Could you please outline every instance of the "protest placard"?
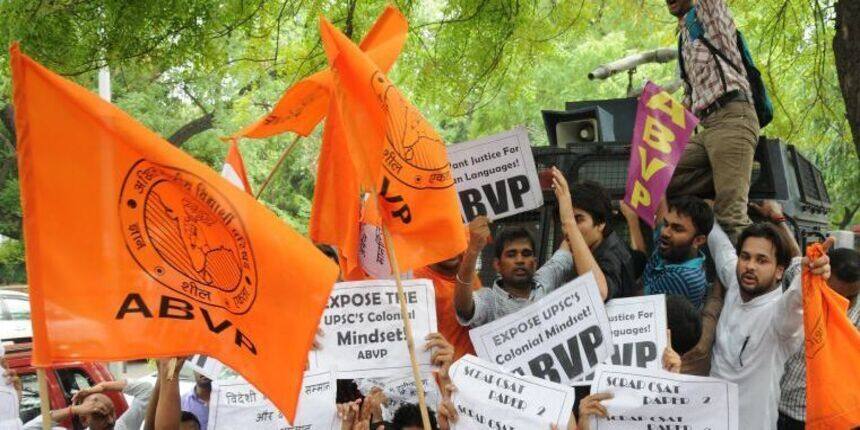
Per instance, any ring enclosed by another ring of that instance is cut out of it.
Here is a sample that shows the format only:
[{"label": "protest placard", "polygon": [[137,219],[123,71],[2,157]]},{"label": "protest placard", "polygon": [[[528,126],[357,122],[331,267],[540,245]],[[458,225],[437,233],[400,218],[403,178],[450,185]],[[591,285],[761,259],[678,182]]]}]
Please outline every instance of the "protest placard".
[{"label": "protest placard", "polygon": [[[412,371],[401,317],[395,280],[372,280],[340,283],[335,284],[320,324],[324,334],[320,339],[322,348],[310,357],[313,362],[310,368],[325,368],[336,369],[338,378],[362,378],[383,377]],[[437,331],[434,287],[431,281],[426,279],[404,280],[403,287],[414,338],[418,343],[429,334]],[[432,372],[430,360],[431,352],[416,347],[416,356],[421,372]]]},{"label": "protest placard", "polygon": [[299,399],[295,425],[289,424],[279,410],[263,395],[254,387],[240,378],[229,381],[214,381],[213,386],[207,430],[332,430],[335,424],[336,412],[336,380],[332,371],[305,372]]},{"label": "protest placard", "polygon": [[543,198],[527,132],[523,126],[510,131],[450,146],[447,151],[461,205],[461,212],[465,220],[469,221],[479,215],[484,215],[493,220],[538,208],[543,205]]},{"label": "protest placard", "polygon": [[737,385],[720,379],[670,373],[665,371],[602,364],[597,367],[590,393],[612,393],[614,398],[601,402],[608,410],[608,418],[592,419],[591,430],[672,429],[736,430],[738,426],[738,396]]},{"label": "protest placard", "polygon": [[526,308],[490,323],[471,330],[470,336],[479,357],[520,374],[526,374],[564,384],[571,384],[589,374],[594,367],[612,354],[612,337],[606,312],[593,274],[589,272],[577,278]]},{"label": "protest placard", "polygon": [[[667,325],[665,299],[665,295],[650,295],[615,299],[606,302],[605,306],[612,334],[614,353],[603,363],[651,369],[662,369],[662,354],[667,345],[668,341],[666,330]],[[591,382],[593,374],[584,379]]]},{"label": "protest placard", "polygon": [[696,117],[688,111],[666,91],[649,81],[646,85],[639,99],[630,156],[624,201],[645,221],[653,228],[657,209],[679,160],[698,121]]},{"label": "protest placard", "polygon": [[451,398],[460,417],[452,427],[452,430],[505,429],[549,429],[551,424],[557,424],[560,429],[566,428],[575,400],[574,388],[530,376],[518,375],[471,355],[465,355],[451,366],[450,373],[453,383],[457,388]]}]

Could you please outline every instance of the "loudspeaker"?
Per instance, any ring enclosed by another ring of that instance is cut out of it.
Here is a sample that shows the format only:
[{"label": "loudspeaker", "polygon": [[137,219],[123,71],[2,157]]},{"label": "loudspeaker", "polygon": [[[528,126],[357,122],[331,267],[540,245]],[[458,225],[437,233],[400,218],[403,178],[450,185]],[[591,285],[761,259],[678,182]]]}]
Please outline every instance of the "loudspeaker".
[{"label": "loudspeaker", "polygon": [[572,144],[593,143],[600,141],[615,141],[614,126],[614,121],[611,114],[599,107],[593,106],[576,110],[561,111],[543,110],[542,114],[547,132],[549,142],[551,146],[564,148]]},{"label": "loudspeaker", "polygon": [[568,111],[573,111],[591,107],[599,107],[613,119],[612,127],[614,139],[602,139],[629,143],[632,139],[633,130],[638,102],[636,97],[602,100],[593,100],[570,102],[565,103],[565,109]]}]

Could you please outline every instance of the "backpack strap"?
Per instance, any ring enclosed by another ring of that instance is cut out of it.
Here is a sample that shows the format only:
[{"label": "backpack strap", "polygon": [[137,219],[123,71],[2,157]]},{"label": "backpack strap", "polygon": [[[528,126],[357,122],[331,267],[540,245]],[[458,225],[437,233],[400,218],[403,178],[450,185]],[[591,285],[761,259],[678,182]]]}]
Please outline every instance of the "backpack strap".
[{"label": "backpack strap", "polygon": [[[735,64],[723,53],[714,46],[706,37],[702,36],[700,39],[711,52],[712,54],[717,56],[729,65],[738,73],[742,73],[740,68]],[[741,46],[738,46],[739,51]]]},{"label": "backpack strap", "polygon": [[686,84],[692,88],[688,79],[688,76],[685,69],[685,65],[682,48],[683,46],[682,34],[679,33],[678,40],[678,59],[680,70],[680,74],[682,79]]}]

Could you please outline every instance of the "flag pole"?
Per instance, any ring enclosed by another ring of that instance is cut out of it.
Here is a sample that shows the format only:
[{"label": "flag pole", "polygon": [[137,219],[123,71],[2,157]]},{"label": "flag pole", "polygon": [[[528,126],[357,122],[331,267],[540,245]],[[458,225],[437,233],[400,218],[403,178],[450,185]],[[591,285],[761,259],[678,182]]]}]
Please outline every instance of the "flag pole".
[{"label": "flag pole", "polygon": [[167,380],[170,381],[174,380],[174,375],[177,364],[177,359],[172,357],[168,363]]},{"label": "flag pole", "polygon": [[42,430],[51,430],[53,425],[50,412],[50,400],[47,379],[44,368],[37,368],[36,370],[39,387],[40,404],[42,421]]},{"label": "flag pole", "polygon": [[261,186],[254,197],[258,200],[267,187],[277,171],[283,163],[287,156],[293,152],[302,136],[301,135],[297,135],[290,145],[289,145],[281,155],[276,164],[272,169]]},{"label": "flag pole", "polygon": [[388,258],[395,280],[397,291],[397,295],[400,306],[401,319],[403,322],[411,364],[413,376],[415,380],[418,399],[424,429],[430,429],[431,427],[425,397],[425,392],[415,352],[414,339],[410,321],[408,315],[405,296],[399,267],[395,253],[392,239],[390,234],[384,223],[382,223],[382,230],[386,244]]}]

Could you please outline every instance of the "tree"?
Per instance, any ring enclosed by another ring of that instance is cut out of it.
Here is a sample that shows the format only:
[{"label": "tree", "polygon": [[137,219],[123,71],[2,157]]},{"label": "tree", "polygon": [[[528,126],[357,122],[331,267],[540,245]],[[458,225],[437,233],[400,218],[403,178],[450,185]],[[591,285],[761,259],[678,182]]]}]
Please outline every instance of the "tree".
[{"label": "tree", "polygon": [[[34,2],[27,0],[0,1],[0,46],[17,39],[28,55],[89,88],[95,88],[97,69],[110,66],[115,104],[198,159],[218,169],[227,147],[219,140],[265,114],[290,84],[328,65],[317,33],[319,13],[328,17],[355,40],[361,38],[389,0],[322,2],[247,0],[126,1],[112,0]],[[394,0],[410,21],[409,39],[390,76],[449,142],[458,142],[525,124],[535,145],[546,144],[540,109],[561,109],[566,101],[624,96],[627,76],[620,75],[600,83],[585,77],[595,66],[637,51],[675,45],[675,23],[662,2],[628,2],[627,8],[606,0],[536,1],[440,0],[432,1]],[[777,117],[764,133],[796,145],[822,168],[834,204],[833,223],[840,226],[856,222],[860,205],[857,151],[860,97],[858,90],[858,5],[856,0],[730,0],[731,7],[750,44],[776,103]],[[276,176],[261,200],[287,222],[303,232],[309,215],[320,136],[318,130],[303,141]],[[21,223],[7,53],[0,56],[0,234],[21,240]],[[282,136],[271,139],[240,142],[252,186],[259,186],[293,136]],[[641,66],[634,80],[640,86],[647,77],[661,84],[674,79],[676,64]]]}]

